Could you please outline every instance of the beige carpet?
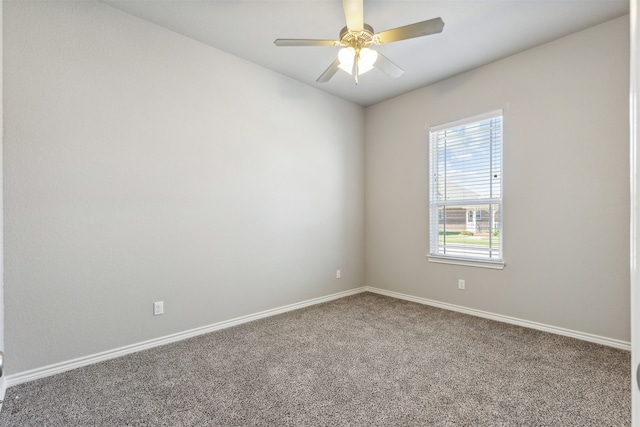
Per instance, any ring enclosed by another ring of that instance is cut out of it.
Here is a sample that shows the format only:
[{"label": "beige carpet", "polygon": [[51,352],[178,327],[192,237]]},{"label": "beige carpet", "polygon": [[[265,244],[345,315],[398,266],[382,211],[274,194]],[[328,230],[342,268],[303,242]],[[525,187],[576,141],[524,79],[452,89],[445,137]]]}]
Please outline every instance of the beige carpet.
[{"label": "beige carpet", "polygon": [[0,419],[0,426],[579,426],[629,426],[631,422],[630,381],[630,354],[624,351],[373,294],[365,293],[261,320],[13,387],[7,393]]}]

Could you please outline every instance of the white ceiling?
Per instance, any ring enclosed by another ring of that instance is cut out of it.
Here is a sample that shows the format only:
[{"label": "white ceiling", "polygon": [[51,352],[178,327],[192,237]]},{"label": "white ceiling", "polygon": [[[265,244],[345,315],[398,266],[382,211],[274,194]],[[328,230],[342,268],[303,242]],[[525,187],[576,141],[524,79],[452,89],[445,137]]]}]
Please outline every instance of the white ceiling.
[{"label": "white ceiling", "polygon": [[364,0],[364,21],[377,32],[441,16],[445,24],[443,33],[377,46],[378,50],[406,71],[401,77],[392,79],[375,69],[361,76],[358,87],[350,75],[340,70],[328,83],[316,83],[317,78],[337,56],[338,47],[277,47],[272,42],[277,38],[338,39],[340,30],[346,25],[341,0],[101,0],[101,2],[148,21],[270,69],[342,98],[364,106],[370,105],[592,26],[629,13],[629,0]]}]

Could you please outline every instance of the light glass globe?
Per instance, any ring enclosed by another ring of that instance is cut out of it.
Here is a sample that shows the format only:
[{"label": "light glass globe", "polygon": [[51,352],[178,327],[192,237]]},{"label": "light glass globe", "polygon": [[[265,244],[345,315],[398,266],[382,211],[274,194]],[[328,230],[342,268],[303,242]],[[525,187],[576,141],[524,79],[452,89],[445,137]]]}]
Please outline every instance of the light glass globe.
[{"label": "light glass globe", "polygon": [[378,55],[376,51],[368,48],[364,48],[360,50],[359,57],[359,61],[358,65],[359,73],[357,74],[362,74],[372,69],[377,59]]},{"label": "light glass globe", "polygon": [[352,67],[353,65],[353,57],[354,59],[356,55],[356,51],[354,48],[350,47],[343,47],[338,54],[338,60],[340,61],[340,65],[348,66]]}]

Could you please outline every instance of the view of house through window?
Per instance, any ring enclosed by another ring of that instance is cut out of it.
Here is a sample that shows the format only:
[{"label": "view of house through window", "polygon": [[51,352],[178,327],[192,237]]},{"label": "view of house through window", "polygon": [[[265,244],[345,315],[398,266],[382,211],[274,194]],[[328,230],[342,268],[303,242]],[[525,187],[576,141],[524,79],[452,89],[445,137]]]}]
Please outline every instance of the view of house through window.
[{"label": "view of house through window", "polygon": [[464,120],[430,128],[430,256],[495,261],[502,261],[502,112],[498,111]]}]

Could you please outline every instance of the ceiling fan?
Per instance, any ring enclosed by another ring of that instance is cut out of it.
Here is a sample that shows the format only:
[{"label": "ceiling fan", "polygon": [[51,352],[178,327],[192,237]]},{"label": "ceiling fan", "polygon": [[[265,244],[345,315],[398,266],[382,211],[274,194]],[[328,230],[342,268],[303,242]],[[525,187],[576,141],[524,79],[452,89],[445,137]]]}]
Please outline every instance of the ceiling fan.
[{"label": "ceiling fan", "polygon": [[391,78],[398,78],[404,71],[390,60],[380,53],[370,48],[372,44],[379,45],[439,33],[443,30],[444,23],[440,17],[376,33],[371,26],[363,22],[363,0],[343,0],[343,6],[347,25],[340,31],[339,40],[295,39],[276,39],[274,42],[276,46],[342,46],[337,59],[315,80],[320,83],[328,82],[340,68],[341,69],[354,76],[356,85],[358,84],[358,76],[375,67]]}]

